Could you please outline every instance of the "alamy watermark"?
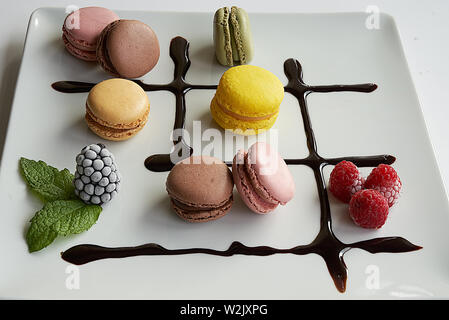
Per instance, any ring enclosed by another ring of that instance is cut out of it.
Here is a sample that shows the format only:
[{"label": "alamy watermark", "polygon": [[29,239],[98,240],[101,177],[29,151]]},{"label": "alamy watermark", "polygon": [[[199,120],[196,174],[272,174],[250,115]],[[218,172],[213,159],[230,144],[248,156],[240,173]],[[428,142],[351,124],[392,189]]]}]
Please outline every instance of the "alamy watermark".
[{"label": "alamy watermark", "polygon": [[65,12],[72,15],[70,15],[70,19],[66,19],[65,24],[65,28],[69,30],[80,29],[80,16],[79,7],[74,5],[70,5],[65,8]]},{"label": "alamy watermark", "polygon": [[376,290],[380,289],[380,270],[378,266],[376,265],[368,265],[365,269],[365,273],[367,276],[365,280],[365,284],[366,288],[372,290]]},{"label": "alamy watermark", "polygon": [[[191,158],[189,163],[195,164],[195,161],[208,164],[207,161],[214,163],[218,160],[225,159],[226,154],[230,154],[234,155],[240,150],[247,150],[253,143],[262,142],[270,146],[262,145],[258,151],[259,154],[266,153],[267,157],[257,157],[259,163],[263,169],[260,174],[267,175],[273,174],[278,167],[277,158],[273,157],[273,151],[277,152],[278,148],[279,138],[278,130],[272,129],[261,134],[255,135],[255,131],[251,130],[221,130],[213,128],[202,129],[201,121],[193,121],[192,133],[185,129],[176,129],[171,132],[171,141],[177,141],[170,154],[170,159],[173,163],[177,163],[190,156],[190,145],[197,154],[213,157],[208,159]],[[245,160],[251,164],[255,164],[256,157],[249,157]],[[254,135],[254,139],[247,137]],[[252,140],[251,145],[249,140]],[[243,162],[243,159],[238,160]],[[238,164],[243,164],[239,161]]]},{"label": "alamy watermark", "polygon": [[365,27],[369,30],[376,30],[380,29],[380,11],[378,6],[374,5],[368,5],[365,11],[368,15],[368,16],[365,20]]},{"label": "alamy watermark", "polygon": [[76,290],[80,289],[80,270],[78,266],[72,265],[68,265],[65,270],[65,273],[69,275],[65,278],[65,285],[68,290]]}]

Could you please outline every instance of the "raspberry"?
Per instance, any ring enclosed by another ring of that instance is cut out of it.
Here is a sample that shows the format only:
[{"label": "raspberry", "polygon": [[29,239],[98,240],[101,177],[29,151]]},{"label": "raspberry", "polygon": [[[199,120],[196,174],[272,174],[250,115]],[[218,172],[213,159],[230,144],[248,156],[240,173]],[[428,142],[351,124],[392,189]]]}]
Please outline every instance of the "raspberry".
[{"label": "raspberry", "polygon": [[337,198],[345,203],[349,203],[350,199],[355,193],[363,188],[364,180],[359,171],[356,165],[349,161],[342,161],[336,165],[331,173],[329,183],[329,189],[332,194]]},{"label": "raspberry", "polygon": [[373,189],[379,191],[387,200],[389,207],[391,207],[397,200],[399,196],[402,185],[401,181],[399,177],[393,167],[381,163],[378,167],[374,168],[370,174],[367,178],[365,184],[365,189]]},{"label": "raspberry", "polygon": [[383,226],[388,216],[389,208],[386,198],[378,191],[370,189],[364,189],[366,190],[361,190],[354,194],[349,203],[349,213],[354,223],[364,228],[368,228],[377,229]]}]

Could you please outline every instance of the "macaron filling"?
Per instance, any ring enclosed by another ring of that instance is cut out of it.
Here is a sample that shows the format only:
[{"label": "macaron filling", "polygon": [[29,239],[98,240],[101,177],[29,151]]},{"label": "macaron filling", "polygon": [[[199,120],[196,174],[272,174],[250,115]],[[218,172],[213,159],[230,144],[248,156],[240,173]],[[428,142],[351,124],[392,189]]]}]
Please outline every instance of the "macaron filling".
[{"label": "macaron filling", "polygon": [[233,200],[233,196],[231,195],[229,199],[227,200],[222,204],[221,204],[214,206],[207,205],[205,206],[194,204],[189,204],[176,199],[173,197],[171,197],[171,200],[174,206],[178,208],[191,213],[200,212],[209,212],[213,210],[220,210],[229,207]]},{"label": "macaron filling", "polygon": [[278,112],[278,111],[262,116],[247,116],[235,113],[236,112],[231,111],[223,106],[219,101],[217,98],[214,98],[216,104],[222,112],[236,119],[246,121],[258,121],[265,120],[269,119],[279,113]]},{"label": "macaron filling", "polygon": [[89,106],[88,100],[86,103],[86,114],[95,122],[102,126],[119,130],[130,130],[135,129],[145,124],[150,110],[150,106],[148,104],[148,107],[144,115],[140,118],[130,123],[114,123],[108,122],[98,117],[93,113],[91,108]]},{"label": "macaron filling", "polygon": [[236,51],[238,55],[238,62],[241,64],[246,64],[247,62],[247,57],[245,51],[243,47],[243,42],[242,35],[240,29],[240,25],[237,17],[238,9],[238,8],[234,6],[232,7],[231,8],[231,13],[230,17],[231,25],[230,23],[231,29],[231,38],[236,48],[237,49],[233,51]]},{"label": "macaron filling", "polygon": [[228,213],[232,205],[232,200],[223,205],[223,206],[206,210],[195,210],[195,211],[183,209],[178,206],[172,201],[173,208],[178,216],[185,220],[189,222],[206,222],[210,221],[215,220],[222,217]]},{"label": "macaron filling", "polygon": [[145,119],[137,126],[129,128],[120,128],[109,126],[104,125],[99,122],[98,119],[93,117],[91,111],[90,113],[87,109],[86,111],[86,115],[85,116],[87,121],[91,122],[89,123],[94,123],[96,127],[100,128],[105,130],[114,132],[115,134],[122,133],[131,132],[141,128],[146,124],[147,120],[148,119]]},{"label": "macaron filling", "polygon": [[223,11],[223,20],[219,22],[223,27],[225,45],[226,59],[228,65],[231,66],[233,65],[233,58],[232,41],[230,29],[229,20],[230,13],[228,8],[224,6]]},{"label": "macaron filling", "polygon": [[71,44],[75,47],[82,50],[95,52],[96,48],[96,43],[88,43],[87,41],[79,39],[80,40],[75,40],[75,39],[67,29],[64,22],[63,28],[62,26],[63,35],[70,43]]},{"label": "macaron filling", "polygon": [[63,34],[62,39],[64,43],[64,45],[67,51],[74,56],[80,59],[88,61],[96,61],[96,52],[94,51],[89,51],[84,49],[80,49],[79,46],[75,46],[69,39],[65,34]]}]

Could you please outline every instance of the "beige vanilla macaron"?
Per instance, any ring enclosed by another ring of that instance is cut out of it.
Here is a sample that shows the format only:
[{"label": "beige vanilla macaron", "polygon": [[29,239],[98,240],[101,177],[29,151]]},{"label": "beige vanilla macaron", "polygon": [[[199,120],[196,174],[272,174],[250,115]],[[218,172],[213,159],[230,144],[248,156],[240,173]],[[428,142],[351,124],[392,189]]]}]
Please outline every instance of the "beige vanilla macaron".
[{"label": "beige vanilla macaron", "polygon": [[135,135],[144,127],[147,122],[150,109],[150,103],[147,94],[139,85],[132,81],[119,78],[115,78],[100,82],[91,89],[87,98],[86,105],[86,114],[85,118],[88,126],[91,130],[99,136],[105,139],[115,141],[120,141],[128,139]]}]

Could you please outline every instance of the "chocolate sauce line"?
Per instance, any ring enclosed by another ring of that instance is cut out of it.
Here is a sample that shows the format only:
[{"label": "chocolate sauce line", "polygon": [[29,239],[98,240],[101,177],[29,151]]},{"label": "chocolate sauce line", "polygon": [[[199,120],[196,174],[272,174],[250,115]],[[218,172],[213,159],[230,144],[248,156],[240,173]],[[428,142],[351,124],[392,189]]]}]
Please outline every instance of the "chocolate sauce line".
[{"label": "chocolate sauce line", "polygon": [[[396,158],[390,155],[377,155],[373,156],[357,157],[352,156],[335,158],[321,158],[323,164],[328,165],[335,165],[344,160],[353,162],[356,166],[361,167],[375,167],[381,164],[391,164],[395,162]],[[284,159],[287,165],[305,165],[311,167],[316,163],[316,158],[307,157],[300,159]],[[228,167],[232,167],[232,161],[225,161],[225,163]]]},{"label": "chocolate sauce line", "polygon": [[303,84],[307,89],[308,91],[316,93],[321,92],[321,93],[340,92],[349,92],[347,91],[360,92],[369,93],[377,89],[377,85],[376,84],[368,83],[368,84],[346,85],[338,85],[316,86],[308,86],[304,84]]},{"label": "chocolate sauce line", "polygon": [[[369,83],[365,84],[312,86],[303,82],[302,68],[299,62],[293,59],[287,59],[284,64],[284,71],[289,82],[283,89],[297,98],[303,122],[309,154],[305,159],[285,159],[287,165],[306,165],[312,169],[315,177],[320,204],[320,229],[314,240],[308,244],[286,249],[263,246],[249,247],[235,240],[226,251],[203,248],[167,249],[157,244],[151,243],[133,247],[121,247],[111,248],[88,244],[77,245],[60,254],[65,261],[79,265],[101,259],[112,258],[121,258],[142,255],[167,255],[206,254],[226,257],[236,255],[268,256],[275,254],[286,254],[303,255],[313,253],[320,255],[325,262],[336,287],[341,292],[345,292],[347,279],[347,268],[343,258],[344,254],[349,250],[355,248],[365,250],[371,253],[388,252],[396,253],[414,251],[422,248],[401,237],[387,237],[371,239],[348,244],[341,242],[333,232],[330,205],[323,170],[326,165],[334,165],[343,160],[351,161],[360,167],[373,167],[382,163],[391,164],[395,162],[396,158],[390,155],[360,156],[325,158],[319,155],[316,141],[306,101],[307,96],[312,93],[345,92],[349,91],[367,93],[376,90],[377,85]],[[194,85],[186,82],[185,77],[190,66],[190,60],[188,54],[189,43],[183,38],[175,36],[170,43],[170,54],[175,66],[174,79],[170,84],[158,85],[146,84],[139,80],[134,80],[146,91],[169,91],[176,95],[176,109],[174,129],[183,129],[185,124],[185,115],[186,111],[185,96],[188,91],[197,89],[210,90],[216,89],[217,85]],[[160,172],[169,171],[174,165],[171,160],[170,154],[157,154],[149,157],[145,160],[145,167],[151,171]],[[62,81],[51,84],[55,90],[66,93],[87,92],[95,85],[90,83],[67,81]],[[181,135],[178,139],[173,139],[174,150],[184,157],[190,156],[194,150],[186,143]],[[232,164],[227,162],[228,167]]]},{"label": "chocolate sauce line", "polygon": [[[77,265],[82,265],[91,262],[103,259],[132,257],[137,256],[162,255],[208,254],[217,256],[228,257],[236,255],[267,256],[277,254],[286,253],[298,255],[304,255],[312,253],[312,249],[318,252],[320,251],[310,245],[300,245],[287,249],[275,248],[267,246],[260,246],[250,247],[245,245],[238,241],[234,241],[227,250],[218,250],[207,248],[168,249],[156,243],[149,243],[132,247],[107,247],[89,244],[77,245],[69,249],[62,253],[63,259]],[[377,246],[390,241],[398,237],[384,237],[350,244],[352,248],[357,248],[364,249],[372,253],[383,252],[382,248],[377,249]],[[404,246],[408,246],[410,250],[414,250],[415,246],[403,238],[400,238]]]},{"label": "chocolate sauce line", "polygon": [[[59,81],[55,82],[51,85],[54,90],[63,93],[88,93],[97,83],[93,83],[74,81]],[[176,93],[179,88],[173,81],[167,84],[147,84],[140,80],[131,80],[138,84],[145,91],[151,92],[156,91],[168,91]],[[195,85],[185,82],[185,88],[184,94],[191,90],[198,89],[202,89],[215,90],[217,87],[217,85]]]}]

